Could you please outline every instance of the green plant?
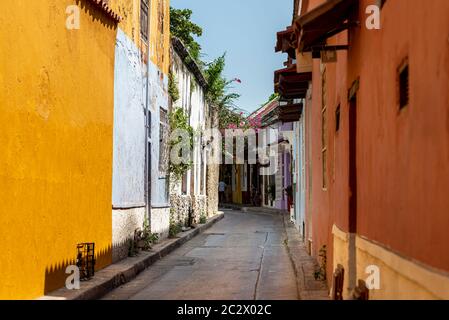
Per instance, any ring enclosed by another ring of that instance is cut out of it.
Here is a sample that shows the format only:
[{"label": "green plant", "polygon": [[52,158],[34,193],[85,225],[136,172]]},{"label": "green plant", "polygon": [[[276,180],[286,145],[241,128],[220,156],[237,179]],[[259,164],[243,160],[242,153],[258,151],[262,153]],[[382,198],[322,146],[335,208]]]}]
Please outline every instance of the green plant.
[{"label": "green plant", "polygon": [[[219,123],[220,128],[225,128],[232,123],[240,123],[242,113],[234,104],[235,100],[239,98],[239,94],[233,92],[229,93],[230,85],[234,80],[228,81],[223,74],[225,66],[225,54],[208,63],[204,63],[201,59],[201,47],[194,37],[201,37],[203,31],[201,27],[191,21],[192,11],[189,9],[180,9],[170,8],[170,27],[171,35],[181,40],[189,52],[190,55],[204,73],[207,81],[207,86],[205,92],[206,98],[210,105],[217,109],[218,113]],[[191,90],[193,91],[195,84],[192,82]]]},{"label": "green plant", "polygon": [[233,80],[229,81],[223,76],[223,74],[225,67],[225,53],[223,55],[217,58],[210,63],[206,65],[205,76],[208,83],[206,91],[206,97],[209,103],[214,106],[218,112],[219,124],[220,128],[227,128],[232,123],[239,123],[243,120],[242,113],[235,105],[235,100],[241,96],[236,93],[229,93],[230,86]]},{"label": "green plant", "polygon": [[182,231],[182,226],[183,226],[181,222],[176,220],[175,217],[175,211],[172,207],[172,209],[170,209],[170,213],[169,230],[169,237],[172,238],[176,237],[176,235]]},{"label": "green plant", "polygon": [[265,103],[261,104],[262,107],[269,103],[270,102],[274,100],[279,98],[281,96],[277,93],[272,93],[274,94],[271,94],[267,101]]},{"label": "green plant", "polygon": [[174,162],[173,159],[170,159],[169,166],[168,170],[171,176],[175,180],[180,180],[185,173],[191,168],[192,164],[191,158],[187,159],[183,158],[182,154],[182,150],[187,148],[190,156],[191,149],[193,151],[194,137],[195,132],[193,128],[189,125],[189,121],[188,116],[182,108],[176,108],[171,112],[169,117],[170,125],[171,130],[181,130],[188,133],[188,141],[183,141],[182,137],[177,137],[177,139],[172,139],[170,142],[170,148],[180,147],[178,156],[181,161],[179,162]]},{"label": "green plant", "polygon": [[170,69],[168,77],[168,92],[173,102],[175,102],[179,100],[180,96],[178,87],[178,83],[176,77],[176,76]]},{"label": "green plant", "polygon": [[314,274],[315,279],[323,281],[327,279],[326,273],[327,263],[327,249],[326,245],[323,245],[320,250],[319,253],[320,262],[319,265],[315,271]]},{"label": "green plant", "polygon": [[169,237],[172,238],[176,237],[178,233],[180,233],[182,230],[182,224],[179,222],[177,222],[172,220],[170,221],[169,230]]},{"label": "green plant", "polygon": [[149,222],[147,217],[146,216],[144,222],[143,226],[143,230],[141,231],[140,238],[144,243],[143,242],[144,245],[143,250],[150,250],[153,244],[158,242],[159,240],[159,235],[156,233],[152,233],[150,227]]},{"label": "green plant", "polygon": [[188,9],[177,9],[170,7],[170,29],[171,35],[180,39],[184,44],[188,50],[191,56],[198,62],[200,62],[201,47],[197,41],[195,41],[194,36],[201,37],[203,32],[201,27],[191,21],[192,10]]},{"label": "green plant", "polygon": [[207,221],[207,217],[205,213],[204,212],[203,210],[200,216],[199,223],[201,224],[205,224]]},{"label": "green plant", "polygon": [[128,255],[131,257],[137,255],[140,250],[146,251],[151,250],[153,244],[159,242],[159,235],[156,233],[152,233],[150,228],[148,219],[145,217],[142,229],[136,229],[134,233],[134,237],[128,240]]},{"label": "green plant", "polygon": [[[231,124],[239,124],[245,120],[240,109],[235,106],[235,102],[241,95],[230,91],[230,86],[235,80],[228,81],[223,75],[225,67],[225,54],[208,63],[204,63],[201,59],[201,47],[194,37],[201,37],[203,31],[201,27],[191,21],[192,10],[188,9],[180,9],[170,8],[170,27],[171,35],[181,40],[189,52],[190,55],[204,73],[207,83],[205,90],[206,99],[217,111],[220,128],[227,128]],[[173,85],[175,79],[172,79],[172,86],[170,95],[175,102],[179,98],[179,93],[177,94]],[[185,168],[172,168],[176,173],[176,175]],[[195,90],[195,83],[191,81],[191,91]]]}]

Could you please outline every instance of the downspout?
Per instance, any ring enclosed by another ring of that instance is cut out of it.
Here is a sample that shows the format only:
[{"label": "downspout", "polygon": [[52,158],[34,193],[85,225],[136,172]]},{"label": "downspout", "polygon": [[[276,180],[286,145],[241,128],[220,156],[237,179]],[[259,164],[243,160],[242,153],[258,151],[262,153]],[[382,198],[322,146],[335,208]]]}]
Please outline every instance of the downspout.
[{"label": "downspout", "polygon": [[146,122],[145,127],[146,125],[145,136],[145,153],[146,157],[145,178],[146,201],[146,205],[147,217],[150,229],[151,231],[151,164],[152,166],[151,157],[151,138],[150,134],[151,126],[151,114],[149,108],[149,79],[148,64],[146,67],[146,74],[145,97],[145,114]]},{"label": "downspout", "polygon": [[151,156],[151,145],[152,145],[150,132],[152,123],[151,113],[149,109],[149,66],[151,55],[150,41],[151,37],[151,20],[152,4],[150,0],[148,8],[148,42],[147,63],[145,71],[146,75],[145,96],[145,114],[146,118],[145,143],[146,165],[145,170],[145,179],[146,201],[146,213],[150,230],[151,230],[151,191],[152,193],[151,184],[151,169],[152,165]]}]

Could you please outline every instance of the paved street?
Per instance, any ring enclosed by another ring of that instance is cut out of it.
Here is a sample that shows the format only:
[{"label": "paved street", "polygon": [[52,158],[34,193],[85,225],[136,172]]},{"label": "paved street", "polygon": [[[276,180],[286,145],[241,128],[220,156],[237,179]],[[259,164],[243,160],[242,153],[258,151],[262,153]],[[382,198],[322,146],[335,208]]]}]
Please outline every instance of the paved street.
[{"label": "paved street", "polygon": [[196,237],[153,265],[134,280],[118,288],[107,295],[103,299],[137,299],[141,300],[174,299],[179,300],[194,299],[227,299],[231,300],[238,299],[298,299],[298,293],[294,271],[285,243],[286,235],[281,215],[249,213],[234,211],[225,211],[225,218],[204,233]]}]

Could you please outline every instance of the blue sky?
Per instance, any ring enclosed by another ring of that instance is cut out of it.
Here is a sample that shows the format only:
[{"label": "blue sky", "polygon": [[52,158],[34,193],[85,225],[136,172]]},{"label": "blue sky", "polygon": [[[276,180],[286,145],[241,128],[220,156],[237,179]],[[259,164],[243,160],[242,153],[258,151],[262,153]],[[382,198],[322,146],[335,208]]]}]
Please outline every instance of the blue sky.
[{"label": "blue sky", "polygon": [[193,12],[191,20],[203,28],[203,36],[197,40],[202,46],[204,55],[203,60],[210,61],[226,52],[227,54],[225,76],[229,79],[240,78],[243,84],[234,83],[234,91],[242,95],[236,105],[247,111],[253,111],[266,101],[273,92],[273,71],[281,68],[288,55],[274,52],[274,47],[276,43],[276,32],[283,30],[292,22],[293,0],[171,0],[171,5],[176,8],[190,8]]}]

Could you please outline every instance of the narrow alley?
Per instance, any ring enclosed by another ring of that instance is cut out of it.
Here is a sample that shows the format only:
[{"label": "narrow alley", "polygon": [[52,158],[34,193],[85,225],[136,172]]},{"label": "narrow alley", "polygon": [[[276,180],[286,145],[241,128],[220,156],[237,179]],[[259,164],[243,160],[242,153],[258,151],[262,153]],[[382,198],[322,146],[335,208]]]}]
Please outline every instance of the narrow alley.
[{"label": "narrow alley", "polygon": [[[278,0],[274,1],[148,0],[4,0],[0,2],[0,215],[0,300],[105,300],[113,313],[120,300],[144,301],[144,311],[161,311],[187,319],[188,300],[208,300],[204,305],[230,300],[233,306],[250,299],[245,312],[257,305],[265,309],[262,315],[280,318],[280,312],[299,313],[305,300],[449,300],[449,0]],[[172,300],[168,308],[162,300]],[[352,308],[347,313],[361,315]]]},{"label": "narrow alley", "polygon": [[206,299],[215,300],[219,299],[226,300],[294,300],[298,298],[294,269],[290,260],[285,243],[286,233],[281,215],[258,213],[246,213],[239,211],[225,211],[225,218],[204,233],[196,237],[155,264],[132,281],[109,293],[104,299],[113,300],[135,299],[142,300],[195,300]]}]

